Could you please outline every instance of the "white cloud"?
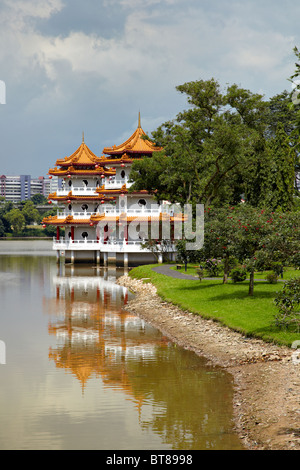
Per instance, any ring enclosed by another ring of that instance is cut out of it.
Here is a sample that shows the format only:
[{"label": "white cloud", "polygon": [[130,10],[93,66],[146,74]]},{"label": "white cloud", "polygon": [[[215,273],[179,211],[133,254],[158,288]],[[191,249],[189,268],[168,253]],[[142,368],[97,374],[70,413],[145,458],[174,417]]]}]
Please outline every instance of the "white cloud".
[{"label": "white cloud", "polygon": [[52,14],[58,12],[63,8],[63,4],[61,0],[15,0],[12,2],[9,0],[4,0],[4,4],[8,7],[10,12],[15,19],[22,19],[24,20],[29,17],[45,18],[49,18]]},{"label": "white cloud", "polygon": [[[74,14],[69,4],[59,0],[17,0],[13,2],[6,0],[1,6],[0,25],[0,39],[3,46],[0,51],[0,65],[7,88],[7,113],[11,113],[11,120],[18,129],[19,138],[14,140],[15,152],[18,152],[18,141],[25,143],[22,133],[29,127],[41,129],[40,135],[35,134],[37,147],[43,147],[43,136],[50,132],[63,142],[63,134],[71,135],[103,126],[103,131],[94,137],[98,148],[114,143],[111,136],[123,136],[132,130],[139,110],[141,110],[145,130],[150,132],[162,122],[175,116],[186,104],[184,96],[176,92],[175,86],[189,81],[214,77],[224,86],[228,83],[236,83],[245,88],[271,96],[289,86],[287,79],[293,71],[293,48],[298,38],[297,15],[300,11],[300,6],[290,11],[279,2],[249,3],[227,0],[117,0],[89,1],[89,6],[94,8],[103,25],[111,12],[118,16],[108,17],[109,25],[117,25],[116,33],[108,34],[94,23],[90,31],[88,27],[92,11],[85,19],[84,27],[80,27],[81,7]],[[8,129],[5,138],[14,133]]]}]

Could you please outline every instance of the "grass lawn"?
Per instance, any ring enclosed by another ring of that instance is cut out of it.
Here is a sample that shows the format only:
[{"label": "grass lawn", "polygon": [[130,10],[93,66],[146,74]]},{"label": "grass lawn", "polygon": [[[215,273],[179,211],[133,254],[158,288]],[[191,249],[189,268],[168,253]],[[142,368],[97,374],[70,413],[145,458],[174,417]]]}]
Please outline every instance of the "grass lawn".
[{"label": "grass lawn", "polygon": [[[283,280],[288,280],[292,278],[293,277],[300,277],[300,270],[296,270],[290,267],[285,267],[284,270],[283,276]],[[184,265],[180,265],[182,266],[180,270],[179,271],[186,274],[193,275],[197,277],[196,269],[199,267],[194,264],[189,264],[188,263],[187,268],[186,272],[185,269]],[[255,274],[255,278],[258,279],[266,279],[267,274],[271,272],[269,271],[264,271],[262,272],[256,272]],[[211,277],[207,270],[204,269],[204,277]],[[177,265],[175,265],[170,268],[177,271]],[[217,276],[221,279],[223,278],[223,274],[222,272]],[[247,277],[249,278],[249,273]]]},{"label": "grass lawn", "polygon": [[[175,279],[152,271],[152,267],[158,265],[150,265],[146,266],[140,266],[130,271],[130,276],[136,278],[148,278],[157,288],[158,294],[165,300],[203,317],[217,320],[223,324],[246,335],[260,338],[266,341],[289,346],[296,340],[300,340],[300,334],[280,329],[274,325],[274,315],[278,312],[273,302],[277,292],[281,290],[284,285],[280,282],[273,284],[262,281],[255,282],[254,289],[254,296],[248,296],[248,281],[234,284],[230,281],[226,284],[222,284],[222,279],[212,280],[187,280]],[[289,278],[284,275],[284,280]]]}]

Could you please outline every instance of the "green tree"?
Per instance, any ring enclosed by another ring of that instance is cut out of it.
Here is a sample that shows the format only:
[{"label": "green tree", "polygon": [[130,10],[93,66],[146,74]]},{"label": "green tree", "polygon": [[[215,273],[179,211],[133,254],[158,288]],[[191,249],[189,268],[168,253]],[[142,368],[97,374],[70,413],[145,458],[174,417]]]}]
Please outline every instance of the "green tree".
[{"label": "green tree", "polygon": [[35,194],[29,199],[35,204],[33,205],[42,204],[47,204],[47,199],[44,195],[40,194]]},{"label": "green tree", "polygon": [[204,226],[205,230],[204,245],[202,251],[205,260],[209,258],[219,258],[223,260],[224,266],[224,271],[223,282],[227,283],[230,270],[232,266],[232,262],[236,255],[236,246],[235,233],[236,229],[232,220],[232,212],[234,208],[228,207],[224,207],[222,208],[207,208],[205,212],[205,224]]},{"label": "green tree", "polygon": [[218,209],[207,209],[205,223],[205,242],[202,251],[205,257],[224,258],[224,283],[229,271],[230,262],[234,257],[246,266],[250,274],[249,287],[249,295],[253,295],[254,289],[254,271],[261,267],[262,260],[267,261],[271,264],[275,262],[286,264],[295,258],[299,252],[300,234],[300,212],[278,212],[256,208],[247,204],[240,204],[236,206]]},{"label": "green tree", "polygon": [[4,237],[5,235],[5,227],[3,222],[0,218],[0,237]]},{"label": "green tree", "polygon": [[38,222],[40,219],[40,215],[38,211],[35,207],[33,202],[31,201],[27,201],[24,205],[23,210],[22,208],[22,213],[25,219],[26,225],[29,225],[34,222]]},{"label": "green tree", "polygon": [[0,208],[0,220],[1,220],[4,227],[4,231],[7,233],[11,232],[11,226],[7,219],[5,217],[7,213],[13,209],[13,203],[8,201],[3,202],[5,203],[1,203]]},{"label": "green tree", "polygon": [[294,198],[299,195],[295,190],[295,168],[296,164],[294,147],[291,144],[290,136],[285,132],[283,124],[278,123],[277,127],[272,136],[265,141],[265,147],[263,153],[264,158],[256,162],[252,162],[250,171],[244,176],[244,192],[245,198],[251,205],[261,207],[268,207],[273,210],[275,210],[280,207],[284,210],[291,210],[294,205]]},{"label": "green tree", "polygon": [[25,218],[21,211],[18,209],[11,209],[5,216],[6,219],[9,223],[13,231],[13,232],[17,233],[21,232],[25,225]]},{"label": "green tree", "polygon": [[[283,126],[279,126],[283,105],[283,98],[266,101],[259,95],[233,85],[222,91],[216,80],[190,82],[177,87],[178,91],[186,96],[190,108],[183,111],[172,121],[164,123],[152,134],[156,144],[164,148],[163,152],[133,163],[130,177],[134,183],[130,190],[146,189],[160,200],[164,199],[182,204],[189,203],[203,203],[206,207],[239,203],[242,194],[251,205],[258,206],[267,202],[273,210],[280,206],[284,208],[292,207],[295,194],[292,182],[295,169],[295,150],[291,151],[291,135],[292,125],[289,120],[295,113],[290,113]],[[277,123],[275,128],[271,116]]]}]

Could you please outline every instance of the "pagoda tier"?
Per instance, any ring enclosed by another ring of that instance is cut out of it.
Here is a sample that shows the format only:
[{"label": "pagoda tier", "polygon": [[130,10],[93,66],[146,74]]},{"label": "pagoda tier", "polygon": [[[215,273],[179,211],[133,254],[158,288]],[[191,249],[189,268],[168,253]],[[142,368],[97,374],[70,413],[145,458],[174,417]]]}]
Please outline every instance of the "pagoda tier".
[{"label": "pagoda tier", "polygon": [[[153,152],[161,151],[163,149],[156,146],[152,141],[148,140],[147,136],[141,126],[140,113],[139,116],[138,127],[136,130],[125,142],[117,146],[115,145],[111,147],[106,147],[102,150],[104,154],[117,157],[121,155],[125,158],[125,156],[131,158],[139,157],[143,155],[152,155]],[[116,162],[114,159],[113,161],[115,164]]]},{"label": "pagoda tier", "polygon": [[63,159],[58,159],[56,162],[56,168],[48,170],[49,175],[64,177],[81,176],[94,176],[99,177],[114,176],[116,171],[109,169],[105,168],[103,158],[97,157],[89,148],[85,143],[83,137],[81,145],[78,148],[73,154]]},{"label": "pagoda tier", "polygon": [[133,161],[142,159],[141,157],[137,158],[133,158],[131,157],[126,153],[121,156],[111,157],[105,157],[104,154],[101,158],[101,160],[100,165],[103,167],[107,167],[106,166],[110,168],[110,170],[115,170],[116,168],[114,167],[119,166],[124,167],[127,165],[132,165]]},{"label": "pagoda tier", "polygon": [[72,155],[63,159],[59,159],[56,161],[56,165],[61,167],[78,166],[83,166],[90,165],[94,166],[100,164],[101,158],[97,157],[89,148],[84,141],[84,136],[83,136],[81,145],[78,148]]},{"label": "pagoda tier", "polygon": [[101,176],[107,177],[115,175],[115,171],[111,169],[107,169],[102,167],[101,168],[99,163],[95,168],[84,166],[76,166],[72,165],[66,168],[59,168],[55,167],[54,169],[50,169],[48,172],[49,175],[64,177],[79,176],[88,176],[103,177]]}]

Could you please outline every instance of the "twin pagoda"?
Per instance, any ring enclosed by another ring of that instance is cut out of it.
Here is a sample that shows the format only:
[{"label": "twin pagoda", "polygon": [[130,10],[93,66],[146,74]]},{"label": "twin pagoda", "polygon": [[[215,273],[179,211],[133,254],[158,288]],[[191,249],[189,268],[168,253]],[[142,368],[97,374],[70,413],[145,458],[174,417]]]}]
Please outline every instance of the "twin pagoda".
[{"label": "twin pagoda", "polygon": [[[49,177],[57,176],[59,182],[57,191],[49,195],[49,203],[58,203],[57,215],[44,218],[42,222],[43,226],[56,226],[56,234],[53,241],[53,249],[56,250],[58,260],[62,259],[68,262],[93,262],[100,266],[111,264],[125,267],[158,262],[162,262],[162,251],[159,245],[163,243],[161,231],[162,221],[168,222],[171,234],[165,252],[169,260],[175,260],[176,250],[173,241],[175,216],[167,202],[159,202],[146,190],[130,190],[131,183],[129,177],[132,164],[135,160],[153,156],[154,152],[162,151],[151,141],[143,137],[146,135],[142,128],[139,114],[138,126],[135,132],[122,144],[104,148],[102,157],[97,157],[86,144],[83,136],[81,145],[71,156],[56,160],[56,167],[48,171]],[[145,247],[145,242],[153,238],[154,232],[154,247]],[[63,228],[64,236],[60,236]]]}]

